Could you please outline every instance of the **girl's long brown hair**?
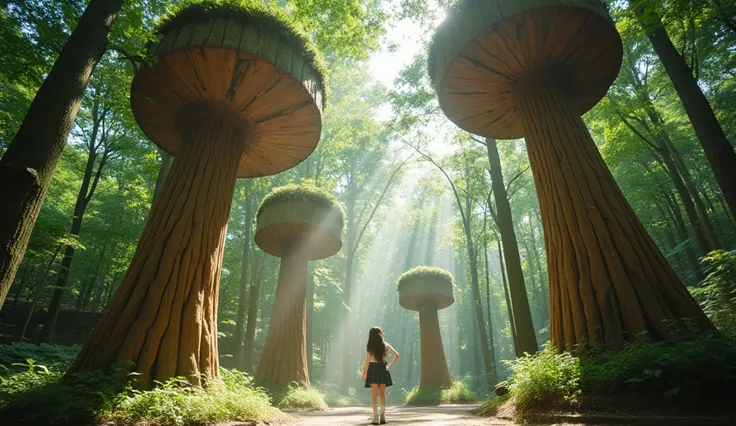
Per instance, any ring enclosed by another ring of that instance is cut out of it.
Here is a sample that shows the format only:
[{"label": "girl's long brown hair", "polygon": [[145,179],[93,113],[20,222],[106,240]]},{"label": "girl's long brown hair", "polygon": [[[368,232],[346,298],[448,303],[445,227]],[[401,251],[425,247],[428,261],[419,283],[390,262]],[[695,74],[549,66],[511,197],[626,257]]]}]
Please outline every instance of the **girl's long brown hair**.
[{"label": "girl's long brown hair", "polygon": [[379,362],[383,361],[385,357],[386,349],[385,343],[382,334],[382,330],[378,327],[374,327],[370,329],[366,350]]}]

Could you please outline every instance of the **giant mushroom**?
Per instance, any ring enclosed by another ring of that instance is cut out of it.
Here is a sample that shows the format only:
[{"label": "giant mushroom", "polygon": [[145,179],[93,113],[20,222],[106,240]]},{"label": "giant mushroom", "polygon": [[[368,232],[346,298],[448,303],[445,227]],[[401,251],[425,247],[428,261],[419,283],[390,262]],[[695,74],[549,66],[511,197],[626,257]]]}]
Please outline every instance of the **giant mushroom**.
[{"label": "giant mushroom", "polygon": [[399,302],[402,307],[406,309],[419,312],[421,361],[420,391],[434,392],[452,387],[452,383],[442,343],[439,323],[438,310],[446,308],[454,303],[453,288],[453,278],[450,273],[440,268],[432,267],[416,267],[402,274],[398,280]]},{"label": "giant mushroom", "polygon": [[295,166],[313,152],[321,134],[321,114],[325,92],[324,65],[309,39],[291,24],[284,12],[263,7],[260,2],[228,1],[189,2],[166,18],[158,28],[160,39],[147,50],[152,60],[137,71],[131,89],[131,108],[141,129],[158,146],[175,157],[161,194],[154,204],[133,259],[107,311],[88,340],[67,374],[107,368],[119,359],[133,361],[140,387],[181,375],[196,384],[218,375],[217,308],[221,265],[235,178],[272,175]]},{"label": "giant mushroom", "polygon": [[581,117],[603,97],[618,73],[622,59],[621,39],[603,3],[597,0],[462,0],[436,33],[430,53],[429,70],[442,109],[450,120],[468,132],[500,139],[511,139],[524,137],[541,208],[548,260],[551,315],[551,339],[559,350],[569,350],[589,339],[603,342],[611,349],[621,348],[624,342],[644,332],[653,338],[663,339],[669,333],[667,319],[691,318],[704,330],[713,326],[675,274],[639,221],[611,175]]},{"label": "giant mushroom", "polygon": [[274,299],[274,303],[262,356],[254,378],[257,384],[277,388],[283,388],[292,382],[310,385],[307,364],[306,337],[306,302],[308,271],[308,262],[329,257],[339,252],[342,246],[342,234],[344,226],[344,214],[342,208],[329,193],[314,187],[290,185],[276,189],[263,199],[257,214],[255,241],[260,248],[267,253],[281,258],[279,273]]}]

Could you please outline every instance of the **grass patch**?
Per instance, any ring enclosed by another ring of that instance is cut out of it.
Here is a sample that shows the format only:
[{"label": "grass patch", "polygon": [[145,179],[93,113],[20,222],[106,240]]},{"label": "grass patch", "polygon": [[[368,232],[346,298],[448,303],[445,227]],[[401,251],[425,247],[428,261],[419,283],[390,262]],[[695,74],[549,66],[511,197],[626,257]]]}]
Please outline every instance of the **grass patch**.
[{"label": "grass patch", "polygon": [[455,381],[450,389],[436,390],[424,390],[417,387],[408,392],[405,398],[406,405],[434,405],[458,403],[471,403],[477,400],[476,396],[463,381]]},{"label": "grass patch", "polygon": [[333,195],[325,190],[312,185],[304,184],[300,185],[290,184],[272,190],[262,201],[258,209],[257,216],[259,216],[265,207],[271,204],[279,202],[298,201],[302,201],[311,202],[328,207],[332,209],[339,214],[340,218],[341,227],[345,226],[345,214],[343,208]]},{"label": "grass patch", "polygon": [[629,395],[628,405],[637,399],[648,398],[651,404],[673,407],[692,408],[719,400],[736,385],[736,341],[712,333],[690,332],[684,330],[673,335],[673,339],[666,341],[641,340],[627,344],[623,351],[615,353],[594,350],[586,355],[575,357],[567,353],[557,354],[551,345],[547,344],[543,350],[534,355],[507,362],[512,372],[507,384],[518,411],[570,409],[576,410],[586,406],[586,402],[598,399],[613,401],[616,396]]},{"label": "grass patch", "polygon": [[197,23],[212,18],[237,19],[241,22],[254,26],[269,34],[280,37],[299,53],[318,73],[324,89],[325,100],[324,104],[326,107],[329,96],[327,62],[312,40],[284,9],[277,6],[265,6],[261,0],[185,0],[175,4],[159,21],[154,30],[162,35],[171,29],[191,23]]},{"label": "grass patch", "polygon": [[270,392],[273,398],[274,404],[278,407],[284,409],[310,409],[323,410],[327,409],[327,404],[323,395],[320,391],[313,387],[308,388],[293,382],[283,389],[271,389]]},{"label": "grass patch", "polygon": [[397,281],[397,288],[401,289],[402,285],[414,279],[430,279],[440,281],[445,281],[448,285],[452,286],[454,282],[453,276],[447,271],[441,268],[435,267],[419,266],[407,271],[400,275]]},{"label": "grass patch", "polygon": [[[169,425],[202,425],[226,421],[267,421],[280,419],[285,415],[272,406],[270,398],[264,390],[253,387],[249,376],[241,372],[221,369],[221,377],[215,380],[206,388],[193,387],[182,378],[174,378],[149,391],[136,391],[130,385],[131,376],[121,382],[115,379],[126,370],[122,365],[109,370],[77,374],[70,380],[62,380],[64,373],[80,348],[49,345],[12,344],[0,346],[0,359],[7,364],[0,367],[0,417],[6,425],[45,425],[64,424],[87,425],[144,425],[148,426]],[[15,362],[25,357],[25,361]]]},{"label": "grass patch", "polygon": [[324,397],[324,400],[328,407],[342,407],[360,405],[364,404],[360,400],[356,398],[356,389],[352,387],[348,388],[347,392],[340,389],[339,385],[314,381],[311,383],[315,388],[319,390]]}]

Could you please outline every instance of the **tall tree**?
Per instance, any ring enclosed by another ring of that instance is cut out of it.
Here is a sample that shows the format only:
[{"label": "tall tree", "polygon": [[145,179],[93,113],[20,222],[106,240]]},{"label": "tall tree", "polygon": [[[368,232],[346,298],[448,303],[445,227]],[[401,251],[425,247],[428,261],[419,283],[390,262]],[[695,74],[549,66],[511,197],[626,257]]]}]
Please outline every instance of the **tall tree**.
[{"label": "tall tree", "polygon": [[50,183],[52,175],[68,137],[92,72],[107,48],[107,37],[125,0],[91,0],[33,101],[19,130],[0,161],[0,181],[7,182],[0,187],[0,199],[5,207],[0,214],[0,309],[26,250],[31,233]]},{"label": "tall tree", "polygon": [[651,43],[670,79],[682,103],[729,206],[732,214],[736,215],[736,172],[736,152],[726,136],[720,124],[710,103],[703,92],[689,65],[674,45],[661,19],[656,3],[643,0],[630,0],[629,4],[637,19]]}]

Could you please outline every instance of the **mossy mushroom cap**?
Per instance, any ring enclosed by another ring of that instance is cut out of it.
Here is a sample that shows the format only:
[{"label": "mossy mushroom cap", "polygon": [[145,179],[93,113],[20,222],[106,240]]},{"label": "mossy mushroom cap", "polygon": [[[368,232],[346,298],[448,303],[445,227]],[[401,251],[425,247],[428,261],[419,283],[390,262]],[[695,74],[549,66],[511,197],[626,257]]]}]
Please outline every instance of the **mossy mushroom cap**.
[{"label": "mossy mushroom cap", "polygon": [[177,114],[188,106],[198,102],[231,110],[249,129],[247,143],[238,165],[238,177],[255,177],[276,174],[297,165],[312,153],[321,137],[322,111],[326,95],[326,70],[323,59],[308,37],[290,22],[288,15],[276,8],[265,7],[257,0],[209,0],[184,2],[159,23],[157,30],[161,36],[160,41],[150,44],[148,54],[155,61],[136,72],[131,91],[131,106],[137,122],[146,135],[166,152],[176,156],[180,148],[181,137],[177,127]]},{"label": "mossy mushroom cap", "polygon": [[453,276],[446,270],[440,268],[423,266],[414,268],[402,274],[399,278],[397,283],[400,299],[400,305],[404,308],[410,310],[418,311],[420,305],[426,302],[431,302],[435,303],[438,310],[446,308],[454,303],[453,289],[454,281]]},{"label": "mossy mushroom cap", "polygon": [[276,189],[264,198],[258,210],[255,240],[258,246],[266,252],[275,256],[283,256],[288,248],[294,248],[303,251],[304,256],[311,260],[324,259],[337,253],[341,249],[344,224],[344,211],[331,194],[317,187],[290,185]]},{"label": "mossy mushroom cap", "polygon": [[449,119],[464,130],[479,135],[501,139],[514,139],[524,136],[515,98],[518,87],[526,78],[540,76],[551,80],[565,94],[580,115],[592,108],[605,94],[617,75],[622,61],[622,45],[620,37],[603,3],[597,0],[461,0],[435,34],[429,56],[429,73],[438,95],[440,106]]}]

